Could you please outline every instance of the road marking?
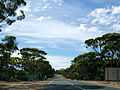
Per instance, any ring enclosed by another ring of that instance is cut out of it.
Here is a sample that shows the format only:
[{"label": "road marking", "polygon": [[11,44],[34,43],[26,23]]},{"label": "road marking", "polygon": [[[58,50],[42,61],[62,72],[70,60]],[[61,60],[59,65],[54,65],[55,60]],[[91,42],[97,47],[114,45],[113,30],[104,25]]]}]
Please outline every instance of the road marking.
[{"label": "road marking", "polygon": [[83,90],[88,90],[86,89],[82,88],[78,86],[75,87],[79,88]]},{"label": "road marking", "polygon": [[71,84],[69,85],[74,85],[74,84],[67,81],[63,81],[66,83]]},{"label": "road marking", "polygon": [[[73,86],[74,84],[70,82],[64,80],[64,82],[69,84]],[[87,90],[83,88],[78,86],[74,86],[83,90]]]},{"label": "road marking", "polygon": [[52,82],[51,80],[48,84],[48,85],[52,83],[54,80]]}]

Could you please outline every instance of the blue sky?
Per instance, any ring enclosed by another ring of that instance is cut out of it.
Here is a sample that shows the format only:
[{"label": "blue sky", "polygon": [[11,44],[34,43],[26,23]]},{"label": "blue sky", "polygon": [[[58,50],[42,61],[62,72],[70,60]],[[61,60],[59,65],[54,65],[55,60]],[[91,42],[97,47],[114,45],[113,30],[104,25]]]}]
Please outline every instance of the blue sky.
[{"label": "blue sky", "polygon": [[[25,11],[26,17],[23,21],[18,21],[12,25],[7,27],[8,28],[4,28],[2,33],[0,33],[0,38],[2,38],[6,35],[15,35],[17,38],[19,45],[18,43],[19,48],[28,47],[33,47],[38,48],[44,50],[48,53],[47,58],[47,59],[50,63],[55,69],[59,69],[69,67],[72,59],[80,54],[90,51],[91,50],[86,49],[84,43],[84,41],[90,38],[94,38],[102,35],[106,33],[114,33],[112,32],[120,33],[120,1],[118,0],[26,0],[27,4],[25,7],[19,8]],[[18,56],[16,51],[16,53],[12,56]]]}]

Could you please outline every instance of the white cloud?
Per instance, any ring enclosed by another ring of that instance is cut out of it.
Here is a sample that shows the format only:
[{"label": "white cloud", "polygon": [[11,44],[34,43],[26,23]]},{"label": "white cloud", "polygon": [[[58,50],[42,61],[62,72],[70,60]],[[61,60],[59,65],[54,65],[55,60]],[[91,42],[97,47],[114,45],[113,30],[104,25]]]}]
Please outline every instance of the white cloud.
[{"label": "white cloud", "polygon": [[51,0],[56,3],[58,0]]},{"label": "white cloud", "polygon": [[60,47],[56,44],[51,44],[53,45],[49,45],[48,44],[49,48],[58,49],[64,49]]},{"label": "white cloud", "polygon": [[13,27],[12,26],[8,26],[3,32],[9,32],[13,30]]},{"label": "white cloud", "polygon": [[110,15],[108,13],[112,11],[109,9],[101,8],[97,8],[99,9],[96,9],[89,14],[88,17],[91,18],[89,19],[93,21],[90,23],[95,24],[100,24],[107,25],[111,23],[111,19],[112,19]]},{"label": "white cloud", "polygon": [[77,21],[80,22],[85,23],[89,21],[89,18],[77,18]]},{"label": "white cloud", "polygon": [[[108,29],[116,31],[119,31],[120,29],[120,25],[119,27],[120,23],[120,6],[111,6],[113,7],[105,8],[99,8],[94,10],[88,15],[89,21],[90,24],[101,28],[103,29],[101,30],[105,30],[104,31]],[[96,31],[96,28],[90,28],[93,29]]]},{"label": "white cloud", "polygon": [[39,21],[43,21],[51,19],[53,17],[50,16],[46,17],[42,16],[36,19]]},{"label": "white cloud", "polygon": [[96,17],[105,16],[106,14],[109,10],[107,10],[104,8],[98,8],[96,9],[90,13],[90,16]]},{"label": "white cloud", "polygon": [[43,2],[48,2],[48,0],[43,0]]},{"label": "white cloud", "polygon": [[80,25],[79,29],[85,31],[86,31],[86,24],[80,24]]},{"label": "white cloud", "polygon": [[30,46],[32,47],[40,49],[44,49],[44,47],[40,46]]},{"label": "white cloud", "polygon": [[[13,28],[15,30],[17,29],[17,31],[9,31],[11,33],[13,33],[18,36],[29,36],[35,38],[59,38],[72,39],[79,40],[83,42],[87,39],[90,38],[100,36],[104,33],[104,28],[103,28],[99,25],[103,25],[104,27],[113,23],[119,23],[118,19],[120,19],[120,17],[113,14],[112,12],[117,12],[117,10],[114,10],[118,8],[119,9],[120,7],[118,6],[119,7],[103,8],[99,8],[94,10],[90,13],[86,19],[85,18],[80,19],[80,18],[77,19],[78,21],[83,20],[85,19],[87,21],[83,22],[86,24],[80,24],[80,26],[76,26],[69,24],[67,24],[57,20],[54,20],[52,16],[41,16],[36,19],[28,20],[30,21],[25,21],[21,23],[21,22],[14,25]],[[50,5],[48,2],[44,5],[48,5],[48,6]],[[113,28],[118,27],[118,26],[113,25]],[[30,43],[36,43],[36,41],[32,42]],[[20,28],[17,28],[18,26]],[[57,2],[56,0],[54,1]],[[116,28],[115,30],[117,30]],[[7,31],[9,30],[5,30]],[[44,21],[46,22],[43,22]]]},{"label": "white cloud", "polygon": [[57,4],[60,6],[63,4],[59,3]]},{"label": "white cloud", "polygon": [[118,31],[120,31],[120,24],[113,24],[110,28],[110,29]]},{"label": "white cloud", "polygon": [[58,3],[58,2],[61,3],[59,2],[63,3],[65,1],[61,0],[52,0],[53,2]]},{"label": "white cloud", "polygon": [[[35,20],[20,22],[18,22],[14,24],[13,24],[12,28],[13,26],[13,31],[8,32],[14,34],[17,36],[23,36],[37,38],[37,39],[42,38],[52,38],[50,39],[54,38],[52,39],[59,38],[68,39],[79,40],[83,42],[87,39],[89,38],[98,36],[102,34],[102,32],[98,29],[100,28],[94,27],[88,27],[87,25],[83,24],[82,23],[79,27],[67,24],[63,23],[65,24],[60,24],[62,23],[57,21],[51,20],[47,20],[47,19],[49,19],[52,17],[46,17],[48,18],[42,17],[38,18],[40,19]],[[40,22],[44,20],[48,21],[42,22]],[[36,40],[33,42],[32,43],[36,42]]]},{"label": "white cloud", "polygon": [[49,8],[48,7],[48,6],[44,6],[43,9]]},{"label": "white cloud", "polygon": [[34,39],[35,40],[31,39],[25,40],[24,38],[25,43],[29,43],[34,44],[39,42],[39,40],[36,40]]},{"label": "white cloud", "polygon": [[[34,6],[35,5],[35,7],[33,8],[34,11],[37,12],[45,11],[51,9],[51,8],[56,8],[56,6],[61,6],[64,1],[63,0],[40,0],[40,1],[38,1],[39,3],[33,3],[32,5]],[[31,8],[32,9],[32,8]],[[32,12],[33,12],[33,11]]]},{"label": "white cloud", "polygon": [[50,4],[51,3],[48,3],[46,4],[41,8],[45,9],[49,8]]},{"label": "white cloud", "polygon": [[88,32],[94,33],[94,32],[98,33],[102,33],[101,29],[100,31],[98,27],[90,27],[86,24],[80,24],[80,26],[75,29],[78,29],[79,31]]},{"label": "white cloud", "polygon": [[120,6],[116,7],[118,6],[113,6],[112,9],[113,9],[112,14],[120,14]]},{"label": "white cloud", "polygon": [[48,61],[49,61],[53,68],[55,68],[57,71],[57,69],[61,69],[69,67],[71,64],[71,60],[73,60],[73,57],[69,57],[61,56],[51,56],[47,55],[46,57]]},{"label": "white cloud", "polygon": [[107,0],[90,0],[97,3],[102,3]]},{"label": "white cloud", "polygon": [[33,11],[37,13],[38,12],[44,11],[48,9],[51,9],[52,7],[52,5],[51,4],[47,2],[48,3],[44,3],[40,2],[42,3],[36,3],[39,4],[35,6],[37,7],[33,8]]},{"label": "white cloud", "polygon": [[105,4],[109,5],[112,4],[116,4],[120,3],[120,1],[118,0],[113,1],[115,0],[89,0],[95,3],[104,5]]}]

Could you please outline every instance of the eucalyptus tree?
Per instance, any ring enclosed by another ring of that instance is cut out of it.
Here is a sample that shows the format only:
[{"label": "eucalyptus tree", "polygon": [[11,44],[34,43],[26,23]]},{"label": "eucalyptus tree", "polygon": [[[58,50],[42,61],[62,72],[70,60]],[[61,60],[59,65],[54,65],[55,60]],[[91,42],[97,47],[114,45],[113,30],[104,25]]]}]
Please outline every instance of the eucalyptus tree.
[{"label": "eucalyptus tree", "polygon": [[25,60],[29,60],[42,59],[47,59],[43,56],[47,54],[45,51],[37,49],[38,48],[31,48],[27,47],[25,48],[20,49],[20,54],[21,54],[23,59]]},{"label": "eucalyptus tree", "polygon": [[19,8],[19,7],[27,5],[25,4],[27,3],[23,0],[0,0],[0,27],[4,26],[5,25],[10,25],[16,21],[17,20],[21,20],[25,18],[25,15],[23,11],[21,10],[19,10],[19,14],[17,14],[17,12]]},{"label": "eucalyptus tree", "polygon": [[119,49],[120,45],[120,34],[118,33],[109,33],[102,36],[103,37],[98,37],[94,39],[89,39],[85,41],[85,43],[87,46],[88,49],[90,47],[91,48],[96,52],[98,52],[101,58],[101,59],[105,60],[114,59],[119,59],[120,57],[120,47]]},{"label": "eucalyptus tree", "polygon": [[89,53],[85,53],[80,55],[76,57],[72,60],[72,65],[68,68],[63,71],[63,75],[68,78],[80,80],[99,80],[104,78],[101,78],[101,76],[100,72],[101,74],[101,69],[102,63],[99,57],[97,56],[100,55],[96,52],[87,52]]},{"label": "eucalyptus tree", "polygon": [[37,49],[38,48],[30,48],[28,47],[20,49],[20,53],[22,57],[24,70],[28,71],[30,75],[38,75],[36,74],[41,73],[43,72],[39,70],[43,70],[44,72],[46,71],[42,69],[44,69],[45,62],[48,62],[44,60],[46,60],[46,58],[44,57],[47,53],[45,51]]},{"label": "eucalyptus tree", "polygon": [[73,65],[74,63],[77,71],[80,76],[78,76],[82,78],[80,79],[95,79],[99,72],[100,72],[101,64],[102,64],[99,58],[98,57],[98,53],[94,52],[90,52],[82,54],[77,57],[72,61],[73,63]]},{"label": "eucalyptus tree", "polygon": [[6,47],[6,51],[11,54],[13,54],[15,50],[18,50],[16,37],[15,36],[7,35],[7,37],[6,35],[4,39],[1,40],[4,42],[4,43]]},{"label": "eucalyptus tree", "polygon": [[3,43],[0,43],[0,57],[1,55],[0,60],[0,66],[1,76],[0,80],[2,77],[2,80],[6,80],[4,79],[8,80],[12,78],[11,76],[12,74],[15,70],[15,68],[11,65],[10,61],[11,63],[11,59],[10,58],[13,53],[17,50],[18,50],[16,38],[17,37],[8,35],[6,36],[2,39]]},{"label": "eucalyptus tree", "polygon": [[110,33],[102,36],[102,37],[105,41],[106,42],[104,48],[103,53],[107,55],[108,57],[109,55],[111,59],[119,59],[120,61],[120,34],[118,33],[114,33],[110,34]]},{"label": "eucalyptus tree", "polygon": [[35,68],[36,72],[38,75],[39,79],[44,78],[48,78],[53,77],[54,73],[54,69],[52,67],[49,63],[48,61],[42,60],[36,60],[37,64],[36,63],[37,66]]},{"label": "eucalyptus tree", "polygon": [[23,68],[21,62],[22,64],[22,59],[19,57],[11,57],[10,60],[10,64],[14,67],[21,70]]},{"label": "eucalyptus tree", "polygon": [[[72,60],[72,64],[69,68],[65,69],[63,73],[64,75],[65,76],[69,78],[76,79],[85,79],[89,80],[87,79],[94,80],[104,80],[104,71],[105,67],[120,67],[120,33],[107,33],[109,34],[104,34],[104,35],[100,37],[96,37],[95,39],[92,38],[85,41],[86,47],[89,48],[93,49],[96,52],[90,52],[82,54],[74,58],[73,62]],[[68,72],[68,76],[67,74]]]},{"label": "eucalyptus tree", "polygon": [[5,63],[4,64],[5,61],[3,57],[6,47],[5,44],[1,43],[0,44],[0,70],[2,70]]},{"label": "eucalyptus tree", "polygon": [[11,55],[17,50],[18,50],[16,38],[17,37],[8,35],[6,36],[2,39],[3,43],[0,43],[0,54],[2,57],[1,62],[2,60],[3,65],[6,67],[8,67],[8,63],[9,65]]}]

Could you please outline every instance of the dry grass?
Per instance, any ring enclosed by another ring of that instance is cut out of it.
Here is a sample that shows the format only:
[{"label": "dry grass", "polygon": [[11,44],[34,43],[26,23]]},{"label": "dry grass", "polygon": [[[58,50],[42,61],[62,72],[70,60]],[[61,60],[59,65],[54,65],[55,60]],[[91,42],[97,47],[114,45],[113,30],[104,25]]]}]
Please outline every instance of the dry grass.
[{"label": "dry grass", "polygon": [[[18,89],[17,88],[21,88],[22,86],[22,88],[25,87],[26,89],[27,90],[36,90],[44,86],[49,85],[47,84],[51,81],[28,81],[14,82],[0,81],[0,90],[2,89],[3,90],[4,89],[5,90],[12,87],[16,87],[16,88],[15,90],[20,90]],[[21,90],[23,89],[19,89]],[[24,88],[23,90],[25,90]]]},{"label": "dry grass", "polygon": [[117,82],[113,81],[115,82],[109,81],[111,82],[105,81],[82,81],[82,80],[79,82],[90,83],[100,85],[104,86],[108,86],[116,88],[120,88],[120,82]]}]

